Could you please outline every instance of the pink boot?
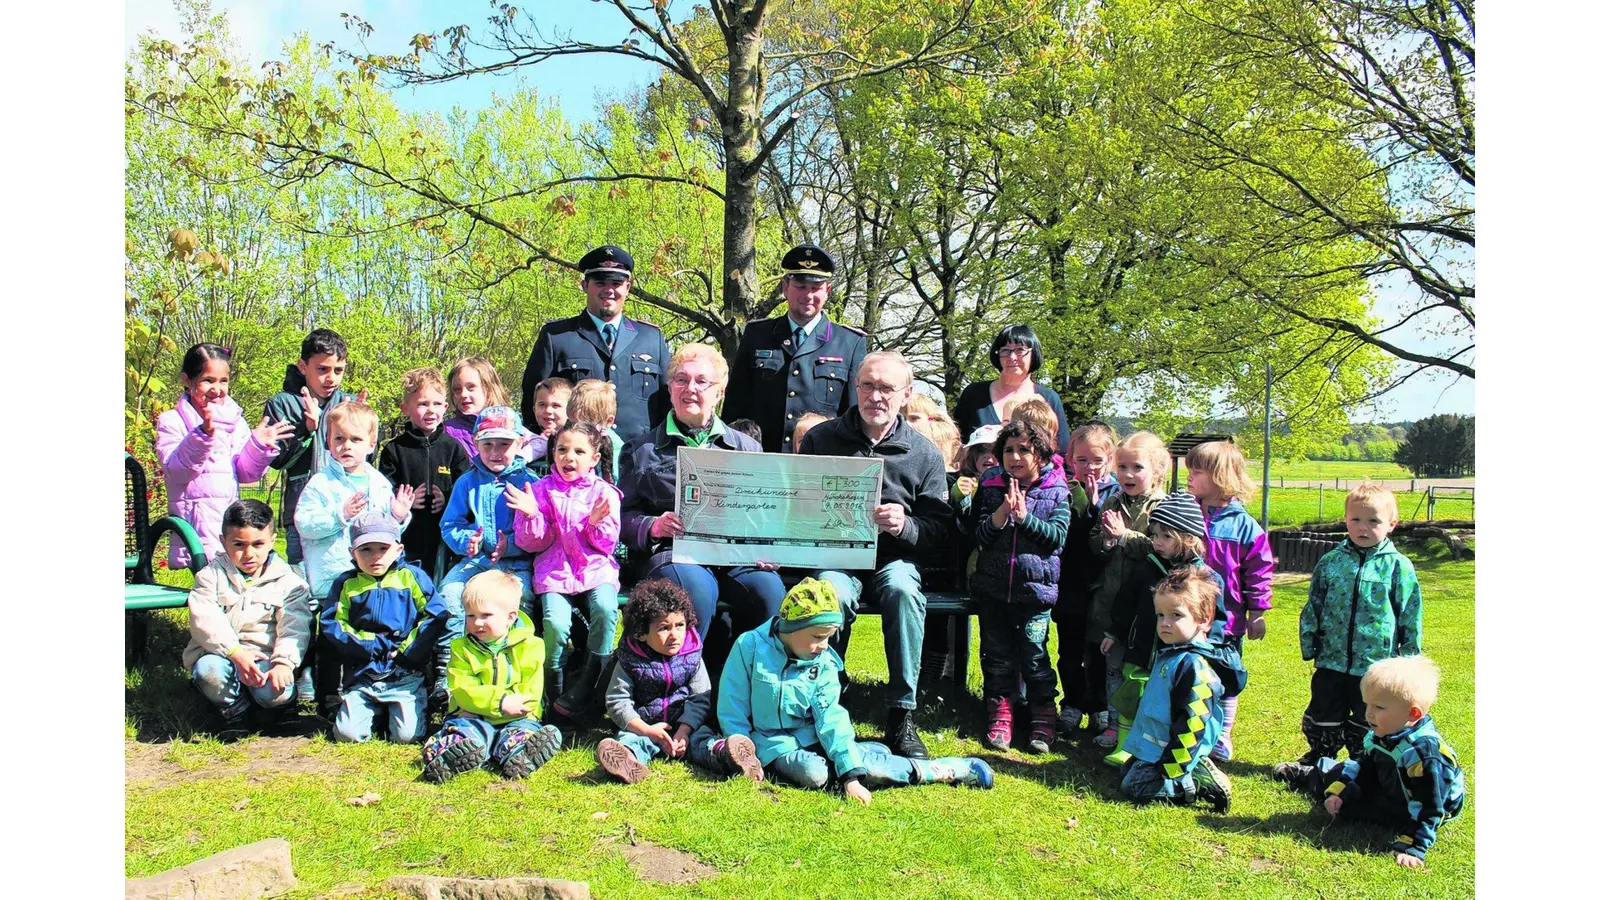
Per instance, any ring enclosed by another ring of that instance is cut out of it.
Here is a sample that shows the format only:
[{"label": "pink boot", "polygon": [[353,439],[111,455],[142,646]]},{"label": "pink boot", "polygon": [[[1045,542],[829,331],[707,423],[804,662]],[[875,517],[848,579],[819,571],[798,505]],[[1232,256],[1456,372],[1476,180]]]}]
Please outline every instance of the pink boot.
[{"label": "pink boot", "polygon": [[990,697],[986,702],[988,718],[987,732],[984,742],[985,746],[1003,752],[1009,750],[1012,736],[1012,712],[1011,701],[1008,696]]}]

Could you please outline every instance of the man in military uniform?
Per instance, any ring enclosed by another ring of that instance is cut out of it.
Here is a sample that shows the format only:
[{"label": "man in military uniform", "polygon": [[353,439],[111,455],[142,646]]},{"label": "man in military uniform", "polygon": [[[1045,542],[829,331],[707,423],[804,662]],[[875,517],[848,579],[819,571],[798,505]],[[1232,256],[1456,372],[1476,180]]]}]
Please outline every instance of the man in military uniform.
[{"label": "man in military uniform", "polygon": [[542,326],[523,376],[521,408],[525,421],[534,421],[535,386],[544,379],[556,375],[575,384],[586,377],[611,381],[617,388],[616,432],[625,443],[663,421],[669,403],[664,376],[670,352],[657,325],[623,316],[623,308],[631,287],[632,257],[620,247],[606,245],[593,249],[579,260],[587,309],[575,317],[550,322]]},{"label": "man in military uniform", "polygon": [[766,452],[792,452],[794,421],[810,410],[835,418],[857,403],[853,377],[867,351],[865,332],[830,320],[822,311],[830,295],[835,262],[825,250],[805,243],[790,250],[781,260],[781,288],[788,307],[786,315],[746,325],[731,371],[722,417],[727,421],[749,418],[760,426]]}]

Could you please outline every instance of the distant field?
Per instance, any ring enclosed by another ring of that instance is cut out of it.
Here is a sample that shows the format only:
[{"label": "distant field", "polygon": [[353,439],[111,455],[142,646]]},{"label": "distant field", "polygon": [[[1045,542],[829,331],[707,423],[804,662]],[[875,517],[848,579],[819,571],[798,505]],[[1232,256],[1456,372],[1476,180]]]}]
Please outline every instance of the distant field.
[{"label": "distant field", "polygon": [[[1375,480],[1388,479],[1408,479],[1413,476],[1409,470],[1392,462],[1364,461],[1274,460],[1271,467],[1271,476],[1275,485],[1280,477],[1286,480],[1315,480],[1352,479],[1371,478]],[[1262,463],[1258,460],[1249,460],[1251,476],[1259,481],[1262,476]]]}]

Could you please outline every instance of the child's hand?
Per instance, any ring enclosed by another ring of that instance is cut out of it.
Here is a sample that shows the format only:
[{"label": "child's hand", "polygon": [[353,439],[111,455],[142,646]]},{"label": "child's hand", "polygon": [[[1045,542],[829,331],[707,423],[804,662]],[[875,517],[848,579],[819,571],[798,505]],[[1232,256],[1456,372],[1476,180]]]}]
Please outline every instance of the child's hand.
[{"label": "child's hand", "polygon": [[248,687],[260,687],[266,682],[266,676],[259,669],[257,662],[268,658],[265,654],[254,648],[242,646],[228,657],[233,663],[240,681]]},{"label": "child's hand", "polygon": [[514,484],[507,483],[504,493],[508,508],[516,512],[520,512],[531,518],[541,517],[541,511],[532,490],[525,490]]},{"label": "child's hand", "polygon": [[673,755],[673,740],[666,723],[655,723],[645,726],[642,734],[652,740],[667,756]]},{"label": "child's hand", "polygon": [[1114,510],[1105,510],[1101,516],[1101,528],[1107,539],[1107,545],[1113,544],[1113,539],[1120,539],[1126,530],[1124,517],[1118,512]]},{"label": "child's hand", "polygon": [[286,662],[279,662],[272,665],[266,675],[266,683],[276,692],[281,692],[293,681],[294,671]]},{"label": "child's hand", "polygon": [[438,485],[431,485],[427,493],[433,498],[428,509],[432,512],[439,513],[443,511],[447,503],[447,498],[442,488]]},{"label": "child's hand", "polygon": [[404,519],[412,507],[417,496],[412,486],[408,485],[401,485],[395,492],[390,505],[391,516],[398,522]]},{"label": "child's hand", "polygon": [[507,549],[507,537],[506,532],[497,532],[497,542],[490,554],[490,563],[497,563],[500,559]]},{"label": "child's hand", "polygon": [[680,536],[686,531],[681,519],[676,512],[667,511],[653,520],[650,527],[650,535],[655,538],[675,537]]},{"label": "child's hand", "polygon": [[319,418],[319,412],[317,404],[312,398],[307,387],[303,386],[300,391],[301,396],[303,420],[308,433],[315,434],[318,426]]},{"label": "child's hand", "polygon": [[1080,483],[1083,487],[1087,496],[1089,504],[1093,506],[1097,505],[1099,486],[1098,479],[1091,478],[1080,480]]},{"label": "child's hand", "polygon": [[215,430],[212,417],[212,409],[210,403],[200,405],[199,412],[201,419],[200,430],[208,436],[214,436]]},{"label": "child's hand", "polygon": [[1406,853],[1396,853],[1396,863],[1402,867],[1413,868],[1422,868],[1424,865],[1424,861],[1416,857]]},{"label": "child's hand", "polygon": [[470,557],[476,556],[481,546],[483,533],[483,529],[480,525],[468,539],[466,547],[466,556]]},{"label": "child's hand", "polygon": [[1341,797],[1337,795],[1329,795],[1324,802],[1324,807],[1331,816],[1338,816],[1343,802]]},{"label": "child's hand", "polygon": [[1266,627],[1263,610],[1251,610],[1246,612],[1247,618],[1247,637],[1251,640],[1260,640],[1264,638],[1266,633]]},{"label": "child's hand", "polygon": [[418,488],[413,488],[413,495],[410,509],[414,510],[421,509],[427,509],[431,504],[431,495],[429,487],[422,487]]},{"label": "child's hand", "polygon": [[977,481],[975,477],[971,476],[959,476],[956,482],[956,490],[958,494],[963,497],[972,495],[975,491],[977,487]]},{"label": "child's hand", "polygon": [[343,516],[347,521],[355,519],[367,506],[367,496],[365,492],[358,492],[347,499],[342,508]]},{"label": "child's hand", "polygon": [[363,404],[367,404],[368,400],[368,388],[363,388],[358,392],[357,401]]},{"label": "child's hand", "polygon": [[529,714],[530,710],[525,698],[515,693],[508,692],[503,699],[500,708],[503,715],[520,717]]},{"label": "child's hand", "polygon": [[673,749],[671,755],[678,758],[683,757],[687,751],[687,739],[691,732],[689,728],[686,724],[680,724],[673,734],[672,739]]},{"label": "child's hand", "polygon": [[598,502],[593,508],[588,518],[588,523],[591,528],[597,527],[611,514],[611,506],[608,497],[603,495]]},{"label": "child's hand", "polygon": [[1025,492],[1019,484],[1012,480],[1008,490],[1007,502],[1013,521],[1021,522],[1028,518]]},{"label": "child's hand", "polygon": [[253,436],[261,445],[274,446],[280,441],[288,438],[293,435],[295,428],[292,423],[285,421],[273,423],[264,415],[259,424],[253,431]]},{"label": "child's hand", "polygon": [[1010,513],[1009,502],[1003,502],[995,511],[991,517],[991,524],[996,528],[1004,528],[1010,520]]},{"label": "child's hand", "polygon": [[845,779],[843,787],[845,793],[864,805],[870,805],[872,797],[871,792],[856,778]]},{"label": "child's hand", "polygon": [[1105,637],[1099,645],[1100,651],[1103,655],[1108,655],[1111,649],[1115,647],[1117,642],[1113,638]]}]

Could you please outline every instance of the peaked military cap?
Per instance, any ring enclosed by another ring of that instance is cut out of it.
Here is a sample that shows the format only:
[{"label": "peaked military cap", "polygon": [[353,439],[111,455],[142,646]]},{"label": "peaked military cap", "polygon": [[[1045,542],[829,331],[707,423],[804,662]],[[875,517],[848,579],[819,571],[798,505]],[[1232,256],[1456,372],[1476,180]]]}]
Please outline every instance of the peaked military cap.
[{"label": "peaked military cap", "polygon": [[780,264],[782,275],[795,277],[798,282],[814,284],[830,281],[835,272],[835,261],[824,249],[812,244],[801,244],[788,251],[783,257]]},{"label": "peaked military cap", "polygon": [[578,267],[586,278],[593,275],[610,271],[619,272],[631,277],[634,266],[634,261],[630,254],[621,248],[613,245],[603,245],[590,251],[579,260]]}]

